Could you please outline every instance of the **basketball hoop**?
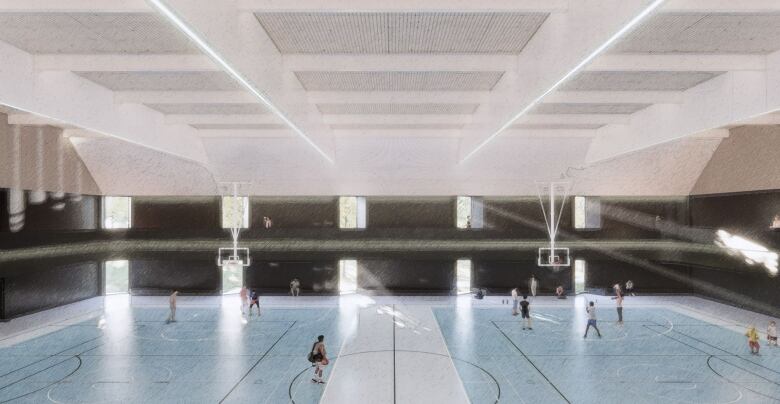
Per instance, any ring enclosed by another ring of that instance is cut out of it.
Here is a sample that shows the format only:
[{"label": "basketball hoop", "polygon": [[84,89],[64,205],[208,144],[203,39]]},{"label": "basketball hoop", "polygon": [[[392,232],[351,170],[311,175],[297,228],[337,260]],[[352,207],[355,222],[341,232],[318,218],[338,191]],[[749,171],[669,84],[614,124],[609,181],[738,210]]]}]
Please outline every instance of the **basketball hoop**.
[{"label": "basketball hoop", "polygon": [[[563,211],[570,187],[570,182],[537,182],[536,187],[540,205],[545,222],[550,242],[548,247],[542,247],[538,249],[537,265],[541,267],[550,267],[557,269],[563,266],[571,266],[569,248],[556,247],[556,239]],[[561,206],[556,210],[556,197],[561,200],[557,204]]]},{"label": "basketball hoop", "polygon": [[250,183],[232,182],[220,184],[220,190],[223,197],[222,203],[223,215],[223,227],[229,229],[232,241],[232,246],[218,249],[217,265],[223,268],[227,266],[237,266],[248,267],[251,263],[248,248],[238,248],[238,242],[241,229],[248,226],[248,199],[244,196],[240,196],[240,187],[245,187]]}]

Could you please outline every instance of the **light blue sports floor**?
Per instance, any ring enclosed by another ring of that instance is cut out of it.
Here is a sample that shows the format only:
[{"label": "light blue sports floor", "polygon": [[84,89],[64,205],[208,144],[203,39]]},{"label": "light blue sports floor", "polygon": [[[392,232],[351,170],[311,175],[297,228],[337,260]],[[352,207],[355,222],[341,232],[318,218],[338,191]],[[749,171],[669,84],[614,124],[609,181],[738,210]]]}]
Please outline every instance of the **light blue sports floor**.
[{"label": "light blue sports floor", "polygon": [[[243,323],[237,315],[227,315],[224,308],[201,307],[179,308],[176,323],[166,324],[166,307],[133,307],[121,312],[107,313],[104,318],[55,324],[22,341],[6,343],[0,349],[0,402],[29,403],[203,403],[317,403],[325,387],[310,383],[311,369],[305,357],[316,336],[323,333],[333,358],[349,332],[344,308],[335,307],[271,308]],[[505,307],[437,306],[431,307],[454,363],[472,403],[780,403],[780,348],[767,347],[763,340],[761,356],[750,356],[743,333],[690,317],[664,307],[626,307],[624,327],[615,325],[616,313],[609,302],[599,308],[601,339],[592,331],[584,341],[585,316],[583,307],[532,307],[535,329],[522,331],[519,317],[513,317]]]}]

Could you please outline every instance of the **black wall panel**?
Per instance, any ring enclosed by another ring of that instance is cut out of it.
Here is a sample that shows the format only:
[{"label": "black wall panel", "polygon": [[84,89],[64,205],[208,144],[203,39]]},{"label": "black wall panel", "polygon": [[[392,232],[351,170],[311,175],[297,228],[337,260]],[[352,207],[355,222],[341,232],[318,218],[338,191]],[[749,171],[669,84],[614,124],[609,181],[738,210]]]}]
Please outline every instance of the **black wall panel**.
[{"label": "black wall panel", "polygon": [[320,261],[253,261],[251,266],[246,269],[244,274],[247,287],[251,289],[256,289],[260,293],[287,294],[289,290],[289,282],[294,278],[298,278],[301,283],[302,294],[338,294],[339,273],[337,261],[318,260]]},{"label": "black wall panel", "polygon": [[170,197],[132,197],[132,229],[187,230],[199,229],[206,230],[214,230],[221,229],[220,199],[216,197],[184,197],[180,198]]},{"label": "black wall panel", "polygon": [[263,229],[263,217],[266,216],[272,219],[274,229],[279,228],[324,228],[338,227],[338,197],[306,197],[272,198],[250,198],[251,212],[250,219],[253,229]]},{"label": "black wall panel", "polygon": [[6,189],[0,188],[0,233],[8,232],[10,231],[9,226],[8,199],[8,193]]},{"label": "black wall panel", "polygon": [[184,294],[195,294],[214,295],[221,294],[221,270],[216,264],[216,252],[210,254],[206,253],[196,255],[184,254],[176,254],[155,257],[148,255],[142,258],[130,258],[129,288],[132,294],[149,295],[169,294],[173,290],[177,290]]},{"label": "black wall panel", "polygon": [[[780,277],[769,277],[765,271],[755,267],[752,271],[739,271],[692,267],[692,277],[698,281],[693,291],[697,294],[750,310],[761,312],[774,316],[780,316],[780,294],[776,291],[780,290]],[[718,294],[718,289],[726,292]]]},{"label": "black wall panel", "polygon": [[3,319],[8,319],[98,296],[100,292],[101,279],[99,262],[86,262],[57,265],[56,261],[41,260],[36,263],[15,268],[4,268],[0,275],[3,280],[4,289],[3,293],[4,307]]},{"label": "black wall panel", "polygon": [[680,294],[693,293],[693,286],[684,280],[690,279],[690,269],[685,265],[651,262],[647,262],[647,266],[633,265],[625,262],[605,261],[590,261],[586,261],[586,288],[604,288],[607,293],[611,293],[611,286],[617,283],[624,285],[627,280],[632,280],[634,284],[634,290],[638,293],[661,294]]},{"label": "black wall panel", "polygon": [[[548,234],[545,228],[545,223],[540,204],[538,198],[493,198],[485,197],[483,201],[483,218],[484,228],[491,231],[509,234],[515,237],[542,239],[547,238]],[[560,229],[571,230],[571,209],[564,208],[560,223]]]},{"label": "black wall panel", "polygon": [[515,287],[519,287],[524,294],[529,292],[528,281],[532,275],[536,277],[538,282],[537,294],[552,294],[557,286],[563,286],[566,291],[572,290],[572,275],[571,268],[563,267],[556,270],[551,268],[538,267],[534,260],[512,261],[505,261],[481,260],[472,262],[472,287],[487,288],[490,293],[507,294]]},{"label": "black wall panel", "polygon": [[449,294],[456,290],[455,261],[447,260],[426,261],[418,260],[358,260],[358,288],[379,294],[388,294],[410,292],[424,293],[422,292]]},{"label": "black wall panel", "polygon": [[780,248],[780,231],[769,229],[774,216],[780,214],[780,191],[761,192],[691,197],[691,219],[694,226],[713,230],[722,229],[762,243],[771,248]]},{"label": "black wall panel", "polygon": [[412,198],[390,197],[369,197],[365,200],[367,204],[368,228],[455,228],[456,207],[456,199],[452,197],[426,197]]}]

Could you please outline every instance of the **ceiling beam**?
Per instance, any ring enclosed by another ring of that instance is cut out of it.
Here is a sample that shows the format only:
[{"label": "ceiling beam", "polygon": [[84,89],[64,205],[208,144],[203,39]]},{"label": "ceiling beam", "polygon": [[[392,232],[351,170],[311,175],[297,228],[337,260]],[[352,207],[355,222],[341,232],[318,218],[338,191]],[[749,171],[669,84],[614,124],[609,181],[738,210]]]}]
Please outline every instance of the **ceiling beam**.
[{"label": "ceiling beam", "polygon": [[367,138],[371,137],[376,138],[455,138],[462,136],[460,130],[446,129],[414,129],[410,130],[396,129],[366,129],[348,130],[338,129],[334,131],[334,136],[342,138]]},{"label": "ceiling beam", "polygon": [[328,103],[345,103],[349,104],[372,103],[479,103],[483,102],[490,96],[490,92],[480,92],[476,91],[470,92],[446,91],[437,92],[433,91],[381,91],[359,92],[344,92],[336,91],[332,92],[322,91],[311,91],[306,93],[309,102],[313,104]]},{"label": "ceiling beam", "polygon": [[678,103],[682,102],[683,92],[677,91],[558,91],[551,94],[543,100],[546,103],[640,103],[644,104],[669,103]]},{"label": "ceiling beam", "polygon": [[631,115],[627,114],[529,114],[518,120],[515,124],[625,124],[630,123]]},{"label": "ceiling beam", "polygon": [[258,101],[248,93],[244,91],[114,91],[114,102],[120,103],[161,104],[204,104],[225,103],[229,104],[234,103],[255,103]]},{"label": "ceiling beam", "polygon": [[[647,16],[652,7],[660,4],[658,0],[599,0],[586,2],[571,1],[565,14],[551,14],[523,50],[515,72],[516,82],[502,79],[494,88],[495,95],[477,111],[473,120],[481,125],[471,125],[464,130],[464,136],[459,152],[459,162],[463,162],[474,156],[520,118],[533,109],[544,97],[558,89],[562,83],[573,76],[635,24],[641,22],[641,18]],[[508,87],[516,87],[510,98],[504,90]],[[602,10],[611,10],[607,14]]]},{"label": "ceiling beam", "polygon": [[245,10],[258,11],[317,11],[322,12],[345,11],[480,11],[546,12],[564,12],[568,7],[569,0],[484,0],[480,1],[460,0],[428,0],[424,2],[417,0],[396,0],[392,1],[380,0],[346,0],[335,2],[331,0],[298,0],[294,1],[266,0],[238,0],[238,7]]},{"label": "ceiling beam", "polygon": [[597,58],[583,70],[590,71],[724,71],[747,70],[762,70],[766,67],[764,55],[744,54],[691,54],[687,55],[647,54],[606,54]]},{"label": "ceiling beam", "polygon": [[22,1],[16,0],[0,0],[0,13],[74,13],[79,12],[102,13],[121,13],[154,12],[144,0],[103,0],[99,1],[91,0],[26,0]]},{"label": "ceiling beam", "polygon": [[282,55],[283,65],[286,69],[293,71],[449,71],[514,71],[517,64],[517,55],[493,55],[463,54],[459,55],[431,54],[365,55],[321,55],[296,54],[296,55]]},{"label": "ceiling beam", "polygon": [[31,114],[24,114],[15,113],[7,115],[7,121],[9,125],[41,126],[45,126],[46,125],[60,127],[64,126],[71,127],[71,125],[64,124],[62,121],[30,113]]},{"label": "ceiling beam", "polygon": [[773,0],[741,0],[737,1],[733,0],[668,0],[662,5],[661,12],[670,13],[693,13],[697,12],[704,13],[763,13],[776,12],[780,11],[780,2]]},{"label": "ceiling beam", "polygon": [[609,125],[599,129],[599,135],[591,144],[586,159],[589,164],[606,160],[650,147],[710,130],[730,126],[780,109],[780,92],[775,90],[780,88],[780,51],[766,55],[766,71],[731,71],[700,84],[684,92],[683,102],[679,104],[657,104],[632,114],[630,123],[623,127],[613,127]]},{"label": "ceiling beam", "polygon": [[35,68],[40,71],[54,70],[77,71],[99,71],[103,72],[128,71],[134,72],[153,71],[177,72],[190,71],[220,71],[217,65],[206,56],[189,54],[183,55],[135,55],[121,54],[117,55],[111,54],[89,55],[51,54],[34,55]]},{"label": "ceiling beam", "polygon": [[218,129],[202,129],[198,131],[198,135],[203,138],[292,138],[295,136],[290,129],[271,129],[267,130],[247,129],[232,130]]},{"label": "ceiling beam", "polygon": [[330,115],[323,115],[323,119],[325,123],[330,125],[349,124],[453,124],[467,124],[472,122],[472,115],[433,115],[391,114],[385,115],[379,114],[373,115],[357,115],[334,114]]},{"label": "ceiling beam", "polygon": [[249,115],[243,115],[201,114],[197,115],[185,114],[173,114],[164,116],[166,124],[283,124],[283,122],[275,116],[271,114]]},{"label": "ceiling beam", "polygon": [[113,137],[144,147],[204,164],[208,161],[204,147],[193,128],[182,125],[166,125],[162,114],[140,105],[130,104],[115,104],[112,91],[68,71],[35,71],[34,56],[0,41],[0,59],[2,63],[0,78],[0,104],[55,120],[64,124]]}]

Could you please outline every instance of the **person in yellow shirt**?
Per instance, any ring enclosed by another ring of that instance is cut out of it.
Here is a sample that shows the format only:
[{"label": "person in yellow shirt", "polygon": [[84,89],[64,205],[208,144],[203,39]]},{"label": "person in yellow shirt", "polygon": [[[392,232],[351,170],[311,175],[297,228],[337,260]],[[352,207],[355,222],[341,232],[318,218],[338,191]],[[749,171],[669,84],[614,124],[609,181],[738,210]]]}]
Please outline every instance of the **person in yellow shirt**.
[{"label": "person in yellow shirt", "polygon": [[745,334],[748,338],[749,347],[751,352],[751,354],[758,355],[760,347],[759,342],[759,336],[755,326],[751,324],[748,329],[747,333]]}]

